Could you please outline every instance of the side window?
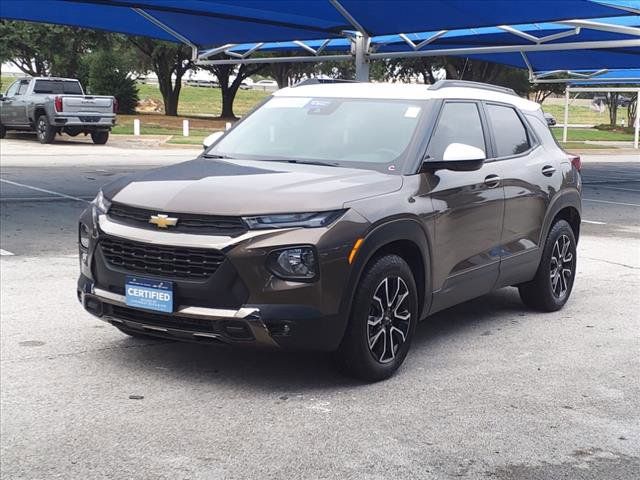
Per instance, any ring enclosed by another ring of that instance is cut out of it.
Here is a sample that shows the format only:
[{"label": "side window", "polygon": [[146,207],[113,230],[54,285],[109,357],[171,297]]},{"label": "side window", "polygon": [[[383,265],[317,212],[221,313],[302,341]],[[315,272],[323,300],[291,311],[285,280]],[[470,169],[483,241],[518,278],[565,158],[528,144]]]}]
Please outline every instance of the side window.
[{"label": "side window", "polygon": [[29,83],[28,81],[21,81],[18,89],[16,95],[23,95],[26,93]]},{"label": "side window", "polygon": [[460,102],[447,102],[443,107],[438,123],[435,129],[428,147],[428,155],[435,160],[442,160],[446,148],[452,143],[461,143],[476,147],[486,152],[484,134],[479,111],[476,103]]},{"label": "side window", "polygon": [[527,131],[520,118],[514,109],[510,107],[498,105],[488,104],[486,107],[488,118],[493,131],[496,144],[497,153],[497,157],[503,157],[515,155],[525,152],[531,148],[531,144]]},{"label": "side window", "polygon": [[15,96],[17,91],[19,87],[20,82],[18,81],[16,81],[9,87],[6,93],[7,98],[8,97],[12,97]]}]

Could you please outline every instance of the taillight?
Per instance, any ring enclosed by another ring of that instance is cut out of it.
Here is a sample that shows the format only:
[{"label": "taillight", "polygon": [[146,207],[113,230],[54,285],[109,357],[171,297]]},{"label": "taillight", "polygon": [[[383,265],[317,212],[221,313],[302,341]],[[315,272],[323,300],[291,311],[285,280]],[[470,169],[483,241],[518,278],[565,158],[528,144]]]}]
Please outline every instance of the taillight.
[{"label": "taillight", "polygon": [[114,98],[113,101],[113,113],[117,113],[118,111],[118,102],[116,98]]},{"label": "taillight", "polygon": [[62,97],[58,96],[56,96],[54,100],[54,104],[56,112],[63,112],[63,104]]},{"label": "taillight", "polygon": [[581,158],[579,155],[567,154],[568,158],[572,165],[579,171],[581,170]]}]

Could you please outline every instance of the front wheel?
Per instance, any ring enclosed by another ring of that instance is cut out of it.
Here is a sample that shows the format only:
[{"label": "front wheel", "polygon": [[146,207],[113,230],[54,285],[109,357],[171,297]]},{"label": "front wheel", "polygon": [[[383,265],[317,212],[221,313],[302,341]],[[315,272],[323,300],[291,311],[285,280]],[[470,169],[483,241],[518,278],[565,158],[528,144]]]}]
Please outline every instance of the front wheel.
[{"label": "front wheel", "polygon": [[366,269],[356,290],[351,315],[344,338],[337,353],[337,359],[340,367],[348,374],[367,381],[379,381],[390,377],[403,362],[408,352],[418,318],[418,299],[415,281],[409,265],[398,255],[387,255],[375,259]]},{"label": "front wheel", "polygon": [[109,132],[107,131],[97,131],[91,133],[91,137],[94,144],[97,144],[102,145],[107,143],[109,136]]},{"label": "front wheel", "polygon": [[40,143],[45,144],[49,144],[53,142],[55,137],[56,131],[55,127],[51,126],[46,115],[40,115],[36,122],[36,131],[37,137]]},{"label": "front wheel", "polygon": [[558,220],[552,227],[547,239],[536,275],[533,280],[518,286],[521,299],[525,305],[538,310],[550,312],[560,310],[568,300],[572,290],[576,271],[576,241],[573,231],[568,223],[564,220]]}]

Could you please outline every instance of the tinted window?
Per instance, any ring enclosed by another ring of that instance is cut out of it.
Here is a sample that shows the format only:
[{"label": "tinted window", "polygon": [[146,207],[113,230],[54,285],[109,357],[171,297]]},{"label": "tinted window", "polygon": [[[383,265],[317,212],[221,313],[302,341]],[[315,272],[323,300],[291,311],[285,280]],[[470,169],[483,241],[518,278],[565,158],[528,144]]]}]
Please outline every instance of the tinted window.
[{"label": "tinted window", "polygon": [[435,160],[442,160],[444,152],[450,143],[460,143],[470,145],[479,148],[486,153],[482,124],[476,103],[452,102],[444,105],[436,128],[429,145],[428,152],[429,156]]},{"label": "tinted window", "polygon": [[498,158],[518,154],[526,151],[530,148],[530,144],[526,129],[514,108],[496,105],[487,105],[487,112],[490,123],[492,127],[496,143],[497,153]]},{"label": "tinted window", "polygon": [[34,89],[34,93],[49,94],[61,94],[82,95],[82,90],[79,82],[72,81],[52,80],[37,80]]}]

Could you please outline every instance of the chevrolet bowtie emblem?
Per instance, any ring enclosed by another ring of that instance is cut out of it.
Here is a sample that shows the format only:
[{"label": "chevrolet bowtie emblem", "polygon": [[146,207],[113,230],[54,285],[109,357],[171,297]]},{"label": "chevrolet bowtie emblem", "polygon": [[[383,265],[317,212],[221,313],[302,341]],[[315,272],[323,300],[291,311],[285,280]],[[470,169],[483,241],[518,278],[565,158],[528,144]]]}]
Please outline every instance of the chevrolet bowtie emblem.
[{"label": "chevrolet bowtie emblem", "polygon": [[165,229],[170,226],[174,226],[178,223],[178,218],[174,217],[170,217],[164,214],[160,214],[156,215],[152,215],[150,218],[149,223],[155,224],[159,228]]}]

